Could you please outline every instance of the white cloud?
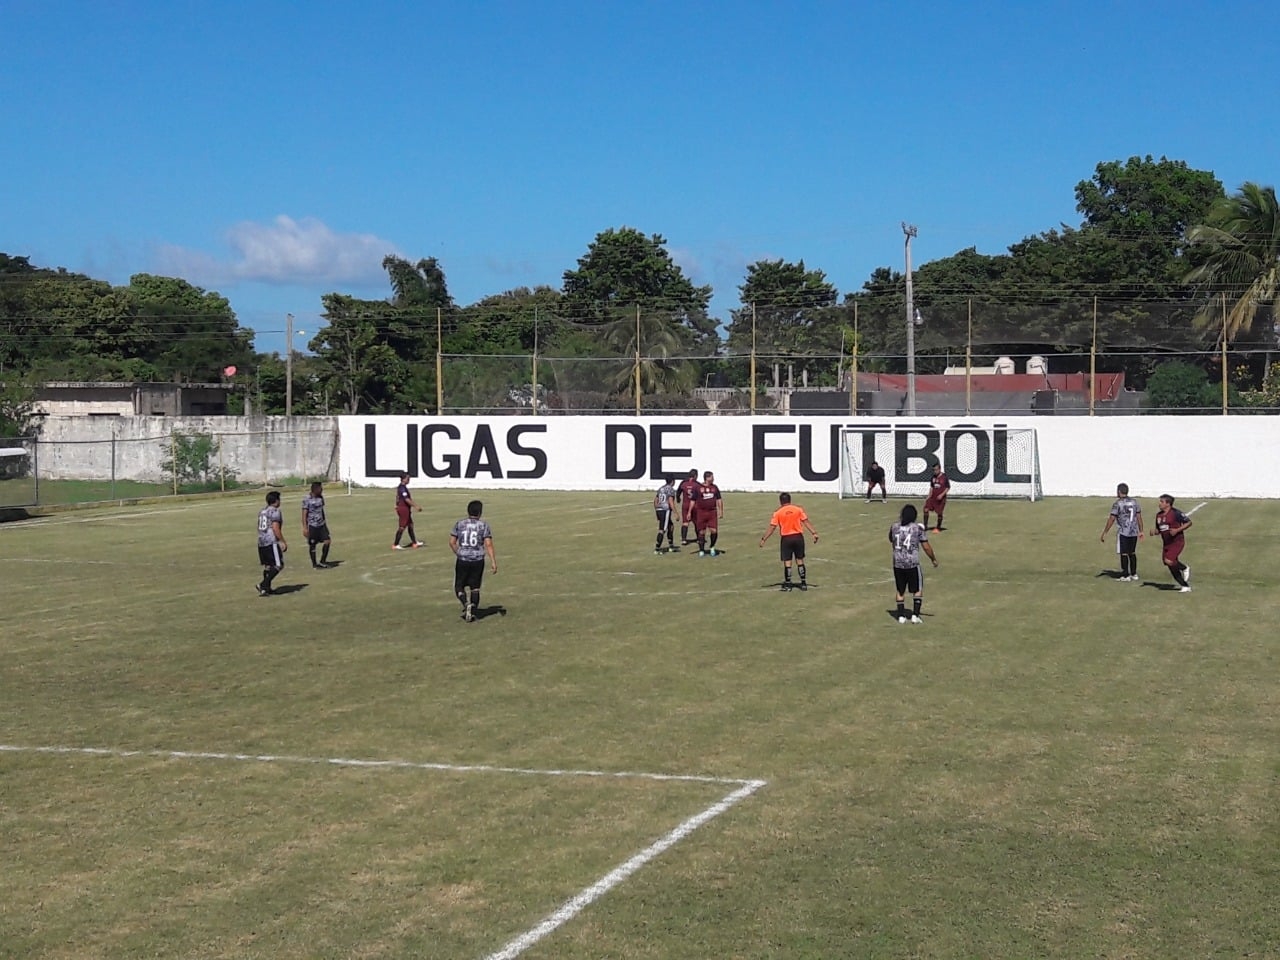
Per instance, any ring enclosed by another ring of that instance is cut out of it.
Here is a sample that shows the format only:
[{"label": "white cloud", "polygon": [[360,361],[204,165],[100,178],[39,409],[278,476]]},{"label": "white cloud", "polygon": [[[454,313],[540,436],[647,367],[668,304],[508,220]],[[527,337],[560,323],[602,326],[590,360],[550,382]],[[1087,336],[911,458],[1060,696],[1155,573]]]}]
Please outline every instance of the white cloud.
[{"label": "white cloud", "polygon": [[230,282],[251,281],[275,284],[318,283],[327,285],[380,283],[387,279],[380,263],[387,254],[400,255],[393,244],[372,234],[338,233],[316,218],[295,219],[280,214],[268,223],[240,222],[226,232],[229,254],[223,258],[186,247],[164,246],[158,252],[160,269],[205,286]]}]

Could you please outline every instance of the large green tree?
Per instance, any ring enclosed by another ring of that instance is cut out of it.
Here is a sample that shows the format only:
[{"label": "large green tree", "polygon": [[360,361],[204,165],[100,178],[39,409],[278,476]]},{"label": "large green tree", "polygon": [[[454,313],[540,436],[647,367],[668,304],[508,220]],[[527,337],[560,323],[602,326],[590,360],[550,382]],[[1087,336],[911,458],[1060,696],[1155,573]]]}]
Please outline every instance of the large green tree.
[{"label": "large green tree", "polygon": [[842,342],[843,322],[846,312],[836,308],[839,293],[821,270],[808,269],[803,260],[793,263],[779,259],[758,261],[748,265],[745,281],[739,286],[740,307],[731,312],[727,345],[730,353],[743,355],[753,351],[771,362],[795,362],[816,377],[834,380]]},{"label": "large green tree", "polygon": [[596,236],[575,270],[565,271],[563,279],[564,311],[570,320],[584,324],[609,324],[633,315],[637,307],[645,314],[650,314],[669,327],[691,353],[709,353],[718,343],[717,322],[707,314],[712,292],[711,286],[694,286],[666,250],[666,240],[659,234],[648,236],[630,227],[605,230]]}]

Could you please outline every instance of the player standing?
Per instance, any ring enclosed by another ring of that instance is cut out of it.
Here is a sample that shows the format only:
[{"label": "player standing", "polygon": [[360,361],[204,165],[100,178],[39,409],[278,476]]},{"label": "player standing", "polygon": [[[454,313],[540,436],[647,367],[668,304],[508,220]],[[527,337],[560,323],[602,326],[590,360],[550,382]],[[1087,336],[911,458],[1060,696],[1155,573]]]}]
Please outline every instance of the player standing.
[{"label": "player standing", "polygon": [[1184,531],[1192,526],[1191,518],[1174,507],[1174,497],[1166,494],[1159,497],[1159,510],[1156,517],[1156,528],[1163,540],[1162,560],[1179,586],[1179,592],[1185,593],[1192,592],[1189,585],[1190,573],[1189,566],[1180,561],[1180,555],[1185,545]]},{"label": "player standing", "polygon": [[[723,518],[723,502],[720,490],[714,482],[714,474],[710,471],[705,471],[697,492],[693,517],[699,550],[698,556],[717,556],[718,521]],[[709,536],[709,550],[707,542]]]},{"label": "player standing", "polygon": [[[398,527],[393,544],[393,549],[402,549],[417,548],[423,546],[422,542],[416,539],[412,518],[412,512],[421,511],[421,507],[416,504],[411,495],[408,485],[410,477],[408,473],[401,473],[400,482],[396,489],[396,495],[395,508],[398,520]],[[409,544],[402,546],[400,540],[407,529],[409,539]]]},{"label": "player standing", "polygon": [[468,502],[467,517],[456,522],[452,529],[450,537],[450,547],[456,558],[455,565],[454,591],[462,606],[462,618],[467,622],[474,622],[478,614],[481,588],[484,572],[484,562],[486,554],[490,562],[492,573],[496,575],[497,565],[490,525],[481,518],[484,505],[478,499]]},{"label": "player standing", "polygon": [[1099,541],[1103,541],[1114,523],[1117,527],[1117,551],[1120,557],[1121,567],[1120,581],[1138,581],[1137,543],[1144,535],[1141,509],[1137,501],[1129,496],[1129,486],[1121,482],[1117,487],[1117,498],[1111,508]]},{"label": "player standing", "polygon": [[811,532],[815,545],[819,538],[817,531],[812,527],[804,510],[797,505],[792,504],[790,494],[784,492],[779,495],[780,508],[772,515],[769,528],[759,542],[762,548],[776,528],[780,533],[780,558],[784,567],[784,580],[780,589],[789,592],[792,588],[792,562],[796,561],[800,590],[807,590],[804,530]]},{"label": "player standing", "polygon": [[255,586],[259,596],[270,596],[274,594],[271,583],[284,567],[284,554],[287,550],[287,544],[282,529],[283,518],[280,508],[281,494],[276,491],[270,491],[265,498],[266,506],[259,511],[257,522],[257,540],[259,561],[263,570],[262,580]]},{"label": "player standing", "polygon": [[697,469],[691,469],[688,475],[680,484],[677,491],[677,501],[681,506],[681,546],[686,545],[691,542],[688,537],[688,531],[697,497],[699,485]]},{"label": "player standing", "polygon": [[928,538],[927,526],[916,522],[917,512],[913,505],[908,504],[902,508],[899,521],[891,525],[889,537],[893,552],[893,568],[896,592],[896,612],[898,624],[908,623],[904,603],[906,592],[913,594],[913,611],[910,618],[910,623],[923,623],[920,614],[922,606],[923,574],[919,565],[919,551],[922,547],[936,569],[938,562]]},{"label": "player standing", "polygon": [[866,472],[867,489],[866,494],[866,503],[872,502],[873,489],[878,485],[881,492],[881,502],[886,502],[887,498],[885,483],[885,469],[878,462],[872,461]]},{"label": "player standing", "polygon": [[657,522],[657,536],[654,549],[654,554],[663,554],[661,547],[664,534],[668,542],[668,550],[674,552],[680,549],[674,545],[674,530],[673,509],[676,503],[677,491],[674,485],[674,477],[666,476],[663,484],[656,492],[653,503]]},{"label": "player standing", "polygon": [[930,479],[930,491],[923,507],[923,526],[928,529],[930,511],[937,512],[937,525],[934,532],[941,532],[943,528],[943,514],[945,509],[948,493],[951,485],[939,462],[935,461],[932,466],[932,475]]},{"label": "player standing", "polygon": [[[313,569],[327,569],[332,537],[328,529],[322,482],[313,482],[310,487],[310,495],[302,499],[302,521],[304,536],[306,540]],[[319,543],[323,545],[320,559],[317,563],[316,547]]]}]

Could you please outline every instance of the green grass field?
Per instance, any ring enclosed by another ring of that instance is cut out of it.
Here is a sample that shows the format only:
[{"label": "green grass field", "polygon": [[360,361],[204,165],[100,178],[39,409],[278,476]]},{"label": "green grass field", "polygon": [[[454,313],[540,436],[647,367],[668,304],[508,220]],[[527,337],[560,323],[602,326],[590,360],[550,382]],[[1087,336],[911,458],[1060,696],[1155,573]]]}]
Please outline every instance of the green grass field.
[{"label": "green grass field", "polygon": [[254,524],[261,495],[72,512],[0,527],[0,957],[401,958],[1162,958],[1279,956],[1280,694],[1269,531],[1280,522],[1280,502],[1208,502],[1187,537],[1194,593],[1173,593],[1154,541],[1141,545],[1142,583],[1116,583],[1114,542],[1098,543],[1108,501],[953,502],[927,583],[923,626],[895,622],[886,533],[897,506],[798,495],[823,538],[809,553],[809,592],[780,593],[776,542],[757,548],[776,497],[727,493],[721,557],[653,556],[651,494],[486,493],[500,573],[486,577],[479,623],[459,620],[446,537],[469,495],[419,490],[421,550],[392,552],[391,492],[328,490],[335,569],[309,569],[296,491],[285,495],[289,561],[275,598],[258,598]]}]

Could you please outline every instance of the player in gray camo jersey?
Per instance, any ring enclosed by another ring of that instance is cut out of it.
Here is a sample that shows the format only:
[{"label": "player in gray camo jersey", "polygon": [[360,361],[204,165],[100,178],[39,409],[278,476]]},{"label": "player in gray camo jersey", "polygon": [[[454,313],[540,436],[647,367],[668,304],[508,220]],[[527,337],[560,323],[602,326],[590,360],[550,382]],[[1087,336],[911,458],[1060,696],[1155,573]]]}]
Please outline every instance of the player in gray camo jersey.
[{"label": "player in gray camo jersey", "polygon": [[1122,483],[1117,485],[1117,499],[1112,506],[1099,541],[1105,541],[1107,533],[1115,523],[1117,530],[1117,550],[1121,563],[1121,572],[1120,581],[1139,581],[1137,550],[1138,541],[1144,537],[1141,509],[1137,501],[1129,496],[1129,488],[1127,484]]},{"label": "player in gray camo jersey", "polygon": [[269,596],[274,593],[271,583],[284,567],[284,554],[287,549],[287,544],[282,530],[283,518],[280,508],[280,493],[272,490],[265,496],[266,506],[259,511],[257,522],[257,537],[259,561],[263,569],[263,578],[256,586],[259,596]]},{"label": "player in gray camo jersey", "polygon": [[[307,543],[312,565],[314,569],[327,569],[331,544],[331,536],[328,528],[322,482],[313,482],[310,487],[310,494],[301,501],[303,533]],[[316,549],[317,544],[322,544],[322,552],[317,562]]]},{"label": "player in gray camo jersey", "polygon": [[913,610],[910,623],[923,623],[920,615],[922,604],[923,574],[919,565],[919,550],[923,548],[935,568],[939,565],[928,537],[927,527],[917,521],[917,511],[913,505],[908,504],[901,509],[900,520],[891,526],[889,536],[893,551],[893,567],[896,591],[896,616],[899,623],[908,623],[904,604],[905,594],[910,591],[913,596]]},{"label": "player in gray camo jersey", "polygon": [[459,520],[454,524],[450,537],[450,547],[456,557],[454,588],[455,595],[462,605],[462,619],[472,623],[478,616],[485,557],[489,558],[492,573],[496,575],[497,565],[491,528],[487,522],[482,519],[483,503],[477,499],[468,503],[467,517]]}]

